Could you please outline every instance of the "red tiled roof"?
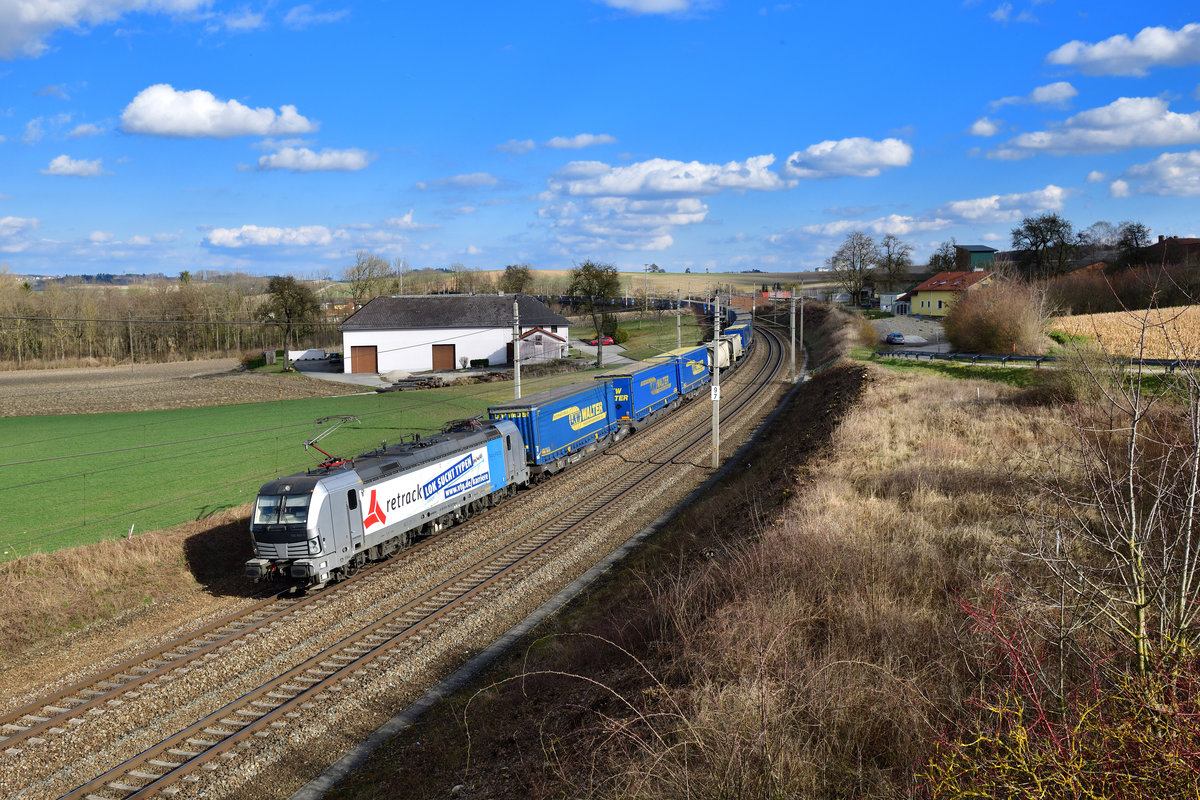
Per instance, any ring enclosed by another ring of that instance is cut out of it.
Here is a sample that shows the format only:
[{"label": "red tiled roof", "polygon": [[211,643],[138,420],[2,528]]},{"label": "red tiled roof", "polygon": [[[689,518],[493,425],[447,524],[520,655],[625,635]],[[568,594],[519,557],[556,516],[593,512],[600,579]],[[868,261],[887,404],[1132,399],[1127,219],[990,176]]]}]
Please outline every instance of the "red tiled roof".
[{"label": "red tiled roof", "polygon": [[923,291],[963,291],[991,276],[991,271],[950,271],[937,274],[910,290],[909,295]]}]

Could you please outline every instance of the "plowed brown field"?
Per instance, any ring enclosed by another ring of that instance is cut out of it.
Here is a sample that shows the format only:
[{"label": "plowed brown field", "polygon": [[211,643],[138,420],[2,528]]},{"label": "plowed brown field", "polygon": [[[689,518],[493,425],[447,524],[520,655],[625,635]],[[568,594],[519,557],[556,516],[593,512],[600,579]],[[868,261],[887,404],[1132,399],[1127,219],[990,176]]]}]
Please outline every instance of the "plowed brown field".
[{"label": "plowed brown field", "polygon": [[137,365],[132,370],[127,366],[0,372],[0,417],[117,412],[210,406],[345,394],[355,391],[353,387],[306,377],[298,373],[278,375],[234,371],[239,361],[229,358],[198,361]]}]

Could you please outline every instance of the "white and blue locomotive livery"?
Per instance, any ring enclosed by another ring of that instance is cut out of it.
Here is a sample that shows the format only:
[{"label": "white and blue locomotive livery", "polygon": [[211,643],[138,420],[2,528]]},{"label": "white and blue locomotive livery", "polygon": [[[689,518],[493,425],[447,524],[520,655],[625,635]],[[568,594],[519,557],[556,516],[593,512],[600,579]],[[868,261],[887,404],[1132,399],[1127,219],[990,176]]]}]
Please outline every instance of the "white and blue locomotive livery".
[{"label": "white and blue locomotive livery", "polygon": [[507,498],[529,479],[521,433],[511,422],[468,422],[441,434],[372,451],[349,461],[334,461],[310,471],[275,479],[260,488],[250,522],[255,557],[245,563],[246,576],[253,579],[284,578],[311,586],[349,575],[370,561],[381,560],[421,536],[437,532]]}]

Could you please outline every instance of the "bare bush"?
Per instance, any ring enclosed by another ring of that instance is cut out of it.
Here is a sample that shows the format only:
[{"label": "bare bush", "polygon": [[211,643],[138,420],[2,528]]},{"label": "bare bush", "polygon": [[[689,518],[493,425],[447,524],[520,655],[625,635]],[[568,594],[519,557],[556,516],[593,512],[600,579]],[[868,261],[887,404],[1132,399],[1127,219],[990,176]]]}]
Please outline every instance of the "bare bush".
[{"label": "bare bush", "polygon": [[988,285],[963,293],[945,318],[944,327],[947,338],[958,351],[969,352],[1037,355],[1046,352],[1045,328],[1052,315],[1045,293],[1032,284],[1010,281]]},{"label": "bare bush", "polygon": [[[1103,357],[1078,360],[1079,381],[1097,397],[1094,402],[1077,405],[1056,439],[1057,446],[1045,461],[1043,492],[1054,501],[1046,513],[1028,515],[1031,556],[1051,571],[1065,614],[1087,629],[1110,640],[1124,654],[1138,675],[1148,676],[1157,657],[1172,660],[1192,656],[1200,645],[1200,606],[1194,601],[1200,585],[1200,535],[1196,529],[1200,494],[1200,373],[1185,361],[1172,375],[1151,376],[1118,356],[1100,351]],[[1131,318],[1141,321],[1145,340],[1154,315],[1137,311]]]}]

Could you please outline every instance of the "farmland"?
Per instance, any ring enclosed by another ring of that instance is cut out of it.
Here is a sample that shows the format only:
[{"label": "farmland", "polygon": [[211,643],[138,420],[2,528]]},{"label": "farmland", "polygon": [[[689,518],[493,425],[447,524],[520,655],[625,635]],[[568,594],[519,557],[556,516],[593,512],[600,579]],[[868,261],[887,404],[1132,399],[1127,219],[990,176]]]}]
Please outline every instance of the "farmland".
[{"label": "farmland", "polygon": [[[315,465],[319,453],[305,453],[301,445],[314,431],[313,420],[330,415],[356,414],[362,422],[344,428],[321,443],[332,452],[349,456],[414,433],[425,435],[439,430],[447,419],[483,413],[489,404],[512,398],[512,383],[492,383],[417,392],[307,398],[232,405],[99,414],[12,417],[0,419],[0,441],[5,444],[0,473],[0,554],[6,559],[142,532],[208,516],[251,500],[263,480]],[[523,381],[525,394],[580,379],[580,372]],[[136,407],[139,386],[131,380],[126,407]]]},{"label": "farmland", "polygon": [[1122,357],[1165,358],[1200,358],[1200,306],[1193,305],[1148,310],[1059,317],[1052,320],[1049,327],[1072,336],[1080,336],[1095,341],[1109,354]]}]

